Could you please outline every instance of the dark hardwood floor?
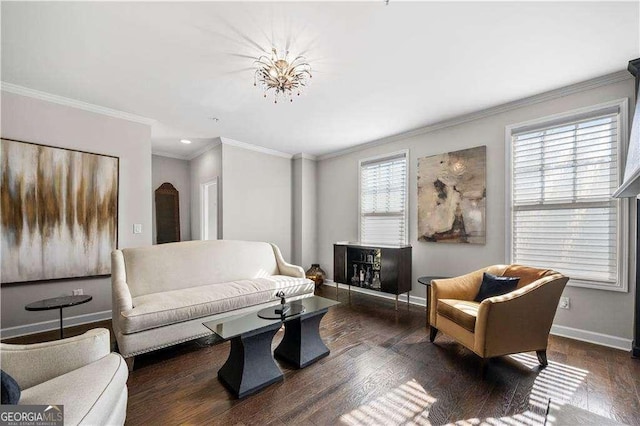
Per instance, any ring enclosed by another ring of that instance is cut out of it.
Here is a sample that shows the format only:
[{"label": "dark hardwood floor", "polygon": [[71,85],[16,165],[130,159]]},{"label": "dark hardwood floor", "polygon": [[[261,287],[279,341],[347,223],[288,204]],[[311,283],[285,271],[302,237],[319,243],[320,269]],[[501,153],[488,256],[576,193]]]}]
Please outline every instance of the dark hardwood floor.
[{"label": "dark hardwood floor", "polygon": [[[423,308],[401,304],[397,313],[391,301],[339,290],[337,297],[341,304],[330,310],[321,323],[321,333],[332,352],[329,356],[302,370],[294,370],[281,363],[286,380],[242,400],[234,400],[215,377],[228,355],[229,343],[210,345],[203,339],[137,357],[134,371],[130,374],[127,425],[161,424],[298,425],[433,424],[488,425],[517,425],[542,424],[548,398],[558,405],[569,404],[629,425],[640,425],[640,360],[631,359],[628,353],[595,345],[552,336],[548,353],[549,367],[541,369],[533,352],[490,360],[484,379],[479,374],[479,361],[476,356],[441,333],[434,344],[429,343]],[[324,286],[317,294],[335,299],[337,290]],[[81,333],[87,327],[77,327],[66,331],[69,335]],[[29,336],[20,342],[36,342],[39,337]],[[281,330],[273,341],[274,348],[283,336]]]}]

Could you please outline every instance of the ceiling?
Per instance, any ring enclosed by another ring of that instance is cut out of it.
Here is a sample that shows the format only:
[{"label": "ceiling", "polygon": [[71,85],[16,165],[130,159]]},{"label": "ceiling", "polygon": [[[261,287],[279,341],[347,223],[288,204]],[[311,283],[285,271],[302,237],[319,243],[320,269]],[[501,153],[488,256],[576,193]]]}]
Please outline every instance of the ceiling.
[{"label": "ceiling", "polygon": [[[624,69],[628,61],[640,55],[638,2],[523,2],[473,3],[393,2],[386,7],[383,2],[246,3],[186,2],[2,2],[2,81],[158,120],[152,131],[154,149],[187,157],[220,136],[288,153],[324,154],[403,132],[450,118]],[[289,39],[292,54],[303,52],[310,60],[314,73],[312,84],[305,95],[291,103],[274,104],[253,86],[252,59],[273,45],[284,46]],[[188,147],[179,143],[180,138],[199,140]]]}]

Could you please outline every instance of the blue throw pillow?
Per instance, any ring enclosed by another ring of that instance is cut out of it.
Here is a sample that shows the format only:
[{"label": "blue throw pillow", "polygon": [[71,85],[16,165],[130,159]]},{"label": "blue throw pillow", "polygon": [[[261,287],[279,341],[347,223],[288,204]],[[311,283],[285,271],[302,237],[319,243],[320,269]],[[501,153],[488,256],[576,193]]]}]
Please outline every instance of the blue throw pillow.
[{"label": "blue throw pillow", "polygon": [[6,405],[6,404],[13,405],[17,404],[20,398],[21,392],[20,388],[16,381],[8,374],[1,370],[0,369],[1,392],[1,404]]},{"label": "blue throw pillow", "polygon": [[485,272],[483,275],[483,280],[478,293],[473,301],[480,302],[488,298],[505,294],[510,292],[516,289],[520,278],[518,277],[508,277],[498,276]]}]

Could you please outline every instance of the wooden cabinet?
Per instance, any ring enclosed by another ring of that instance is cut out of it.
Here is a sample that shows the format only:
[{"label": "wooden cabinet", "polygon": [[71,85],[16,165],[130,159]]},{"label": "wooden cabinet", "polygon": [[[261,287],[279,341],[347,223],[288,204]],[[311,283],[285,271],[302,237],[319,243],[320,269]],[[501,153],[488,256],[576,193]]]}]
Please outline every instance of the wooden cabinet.
[{"label": "wooden cabinet", "polygon": [[398,295],[407,293],[407,302],[409,297],[408,293],[411,289],[412,247],[407,245],[397,246],[379,246],[346,242],[334,243],[334,282],[338,283],[347,284],[349,289],[353,286],[396,295],[396,308],[397,306]]}]

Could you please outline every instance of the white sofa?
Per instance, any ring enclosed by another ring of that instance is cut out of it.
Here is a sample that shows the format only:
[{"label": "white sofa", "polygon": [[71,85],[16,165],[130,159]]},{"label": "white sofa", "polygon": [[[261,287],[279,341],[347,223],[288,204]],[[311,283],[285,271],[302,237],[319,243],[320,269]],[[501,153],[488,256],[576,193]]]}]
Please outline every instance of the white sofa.
[{"label": "white sofa", "polygon": [[303,268],[285,262],[277,246],[268,243],[256,242],[217,240],[213,241],[192,241],[118,250],[112,252],[112,286],[113,304],[112,323],[120,354],[132,361],[134,356],[212,334],[202,323],[226,316],[235,315],[278,303],[277,292],[283,290],[289,301],[314,295],[314,282],[306,278]]},{"label": "white sofa", "polygon": [[126,418],[128,369],[125,362],[119,354],[110,352],[110,335],[107,329],[97,328],[78,336],[50,342],[26,345],[0,344],[0,352],[3,370],[15,379],[21,389],[20,405],[64,405],[64,425],[123,425]]}]

